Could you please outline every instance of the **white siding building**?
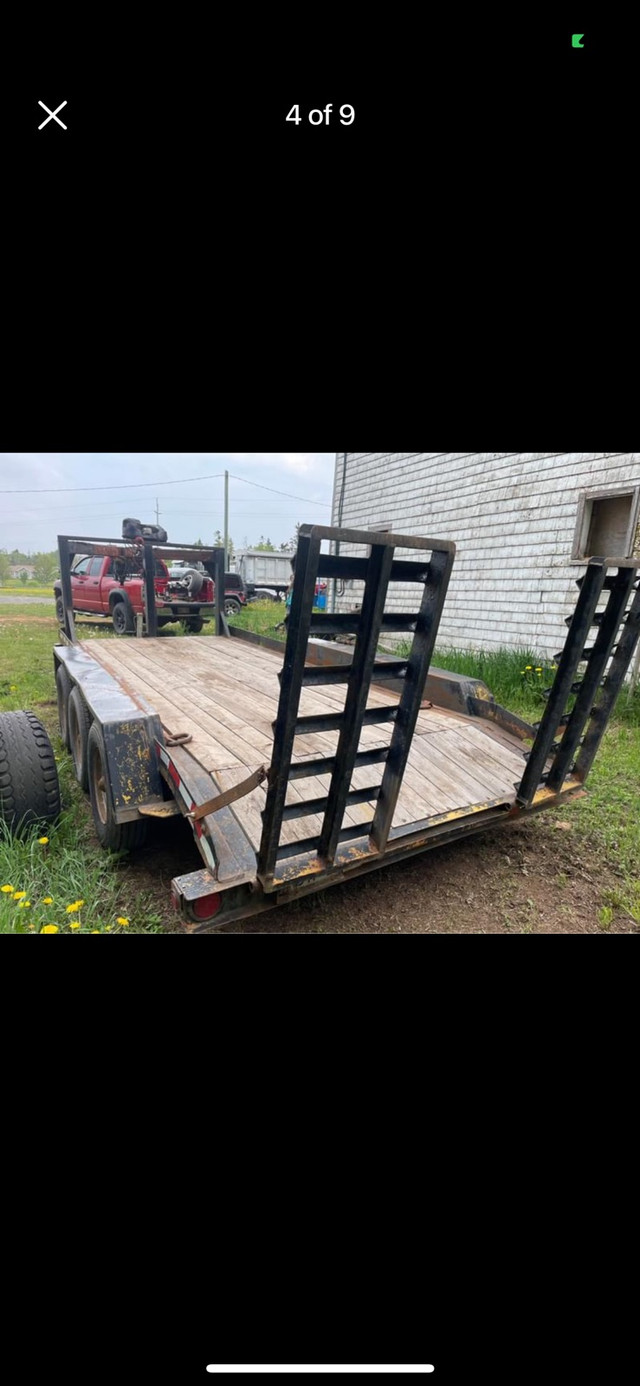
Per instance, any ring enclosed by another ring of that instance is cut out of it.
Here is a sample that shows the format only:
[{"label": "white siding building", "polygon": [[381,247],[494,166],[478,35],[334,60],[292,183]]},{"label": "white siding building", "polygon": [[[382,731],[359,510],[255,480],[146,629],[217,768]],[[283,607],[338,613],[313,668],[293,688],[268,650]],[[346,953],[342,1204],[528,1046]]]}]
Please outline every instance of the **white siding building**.
[{"label": "white siding building", "polygon": [[[575,584],[590,556],[640,557],[640,453],[349,453],[336,455],[332,525],[363,530],[388,529],[396,533],[454,540],[457,552],[437,642],[442,646],[493,649],[503,646],[529,645],[549,657],[562,648],[566,634],[565,617],[572,613],[579,592]],[[347,610],[359,604],[359,585],[355,583],[335,592],[336,610]],[[405,610],[410,589],[397,583],[389,588],[387,610]],[[357,551],[344,544],[340,552]]]}]

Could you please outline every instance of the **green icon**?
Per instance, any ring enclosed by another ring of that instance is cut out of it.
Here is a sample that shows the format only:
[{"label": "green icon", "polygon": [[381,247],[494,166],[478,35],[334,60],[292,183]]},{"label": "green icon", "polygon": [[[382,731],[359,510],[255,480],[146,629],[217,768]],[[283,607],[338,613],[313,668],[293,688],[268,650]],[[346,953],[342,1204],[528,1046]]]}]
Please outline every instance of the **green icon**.
[{"label": "green icon", "polygon": [[583,46],[581,41],[585,36],[582,34],[572,34],[572,47],[577,48],[582,48]]}]

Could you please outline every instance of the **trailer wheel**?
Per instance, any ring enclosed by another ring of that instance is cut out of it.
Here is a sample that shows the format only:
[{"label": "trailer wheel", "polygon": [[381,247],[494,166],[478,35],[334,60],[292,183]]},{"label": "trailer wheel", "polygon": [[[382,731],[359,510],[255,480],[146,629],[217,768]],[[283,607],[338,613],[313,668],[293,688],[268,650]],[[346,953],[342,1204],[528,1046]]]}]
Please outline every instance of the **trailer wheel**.
[{"label": "trailer wheel", "polygon": [[78,687],[74,687],[69,698],[67,718],[71,753],[76,778],[82,789],[86,791],[88,787],[87,756],[87,744],[92,719],[81,691]]},{"label": "trailer wheel", "polygon": [[46,729],[35,715],[25,710],[0,714],[0,818],[19,836],[36,822],[51,822],[59,816],[61,809],[59,783],[53,750]]},{"label": "trailer wheel", "polygon": [[146,837],[148,825],[143,819],[120,824],[116,821],[108,777],[108,768],[103,736],[98,723],[94,720],[89,731],[87,745],[88,786],[95,828],[100,843],[104,848],[116,851],[132,849],[142,845]]},{"label": "trailer wheel", "polygon": [[120,598],[113,603],[112,612],[112,618],[114,633],[118,636],[123,636],[132,633],[135,627],[134,624],[133,612],[129,602],[126,598]]},{"label": "trailer wheel", "polygon": [[68,705],[72,684],[66,669],[61,663],[56,671],[56,686],[59,724],[61,738],[66,748],[70,748],[68,724]]},{"label": "trailer wheel", "polygon": [[55,603],[57,620],[60,627],[64,627],[64,608],[63,601],[61,596],[57,596]]},{"label": "trailer wheel", "polygon": [[241,609],[241,605],[234,597],[225,597],[224,604],[224,611],[227,616],[240,614]]},{"label": "trailer wheel", "polygon": [[185,619],[182,623],[185,633],[192,633],[196,634],[201,632],[204,626],[204,618],[200,616]]}]

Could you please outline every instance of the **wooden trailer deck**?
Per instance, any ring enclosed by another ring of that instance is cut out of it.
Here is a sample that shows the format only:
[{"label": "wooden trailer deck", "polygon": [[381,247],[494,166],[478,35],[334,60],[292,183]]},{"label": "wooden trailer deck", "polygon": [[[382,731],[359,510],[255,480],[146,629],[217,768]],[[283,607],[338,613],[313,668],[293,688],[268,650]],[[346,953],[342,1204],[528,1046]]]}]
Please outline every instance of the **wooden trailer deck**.
[{"label": "wooden trailer deck", "polygon": [[[278,674],[283,660],[277,652],[225,637],[158,637],[145,639],[80,641],[80,647],[104,666],[144,710],[155,709],[167,734],[189,733],[192,739],[185,748],[213,777],[212,792],[229,789],[261,765],[270,765],[280,689]],[[523,742],[501,729],[441,708],[421,708],[393,820],[394,830],[463,808],[515,802],[516,788],[524,771]],[[256,852],[260,842],[266,791],[262,786],[233,803],[232,810]],[[311,715],[342,711],[347,683],[334,686],[302,687],[299,715]],[[296,736],[294,762],[336,753],[338,731]],[[326,795],[331,776],[297,779],[288,786],[286,804]],[[309,815],[283,821],[281,842],[294,843],[321,831],[321,818]],[[363,726],[360,739],[360,749],[379,747],[391,741],[392,724]],[[376,764],[353,771],[352,789],[365,788],[381,782],[383,765]],[[350,805],[344,813],[343,827],[370,822],[375,802]],[[399,700],[399,695],[379,686],[371,686],[366,707],[386,706]]]}]

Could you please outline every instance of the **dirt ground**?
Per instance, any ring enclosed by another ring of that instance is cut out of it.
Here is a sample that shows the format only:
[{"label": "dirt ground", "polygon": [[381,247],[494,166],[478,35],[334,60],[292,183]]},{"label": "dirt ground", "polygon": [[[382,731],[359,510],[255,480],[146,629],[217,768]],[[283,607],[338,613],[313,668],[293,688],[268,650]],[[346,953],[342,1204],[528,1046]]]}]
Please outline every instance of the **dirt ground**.
[{"label": "dirt ground", "polygon": [[[605,891],[618,885],[615,870],[604,861],[601,849],[594,853],[575,829],[570,800],[559,810],[543,812],[515,823],[487,830],[457,844],[437,848],[251,918],[229,923],[212,933],[514,933],[640,933],[640,926],[622,912],[604,930],[598,919]],[[182,932],[171,904],[171,878],[203,867],[188,823],[175,817],[167,823],[150,823],[148,844],[118,866],[124,892],[133,899],[141,894],[169,932]],[[37,710],[53,735],[58,725],[54,701],[39,704]],[[98,852],[89,800],[77,789],[77,796]]]},{"label": "dirt ground", "polygon": [[[603,871],[601,861],[591,872],[588,850],[576,840],[569,803],[559,818],[543,814],[529,820],[483,833],[458,844],[439,848],[275,909],[256,918],[230,923],[215,931],[222,933],[525,933],[602,933],[598,920],[603,890],[616,884],[614,872]],[[122,865],[123,876],[133,889],[151,893],[157,911],[171,930],[177,927],[169,900],[171,876],[202,866],[187,824],[175,819],[170,823],[171,846],[163,832],[167,825],[154,825],[149,845],[137,853],[135,863]],[[613,921],[608,932],[637,933],[640,929],[631,919]]]}]

